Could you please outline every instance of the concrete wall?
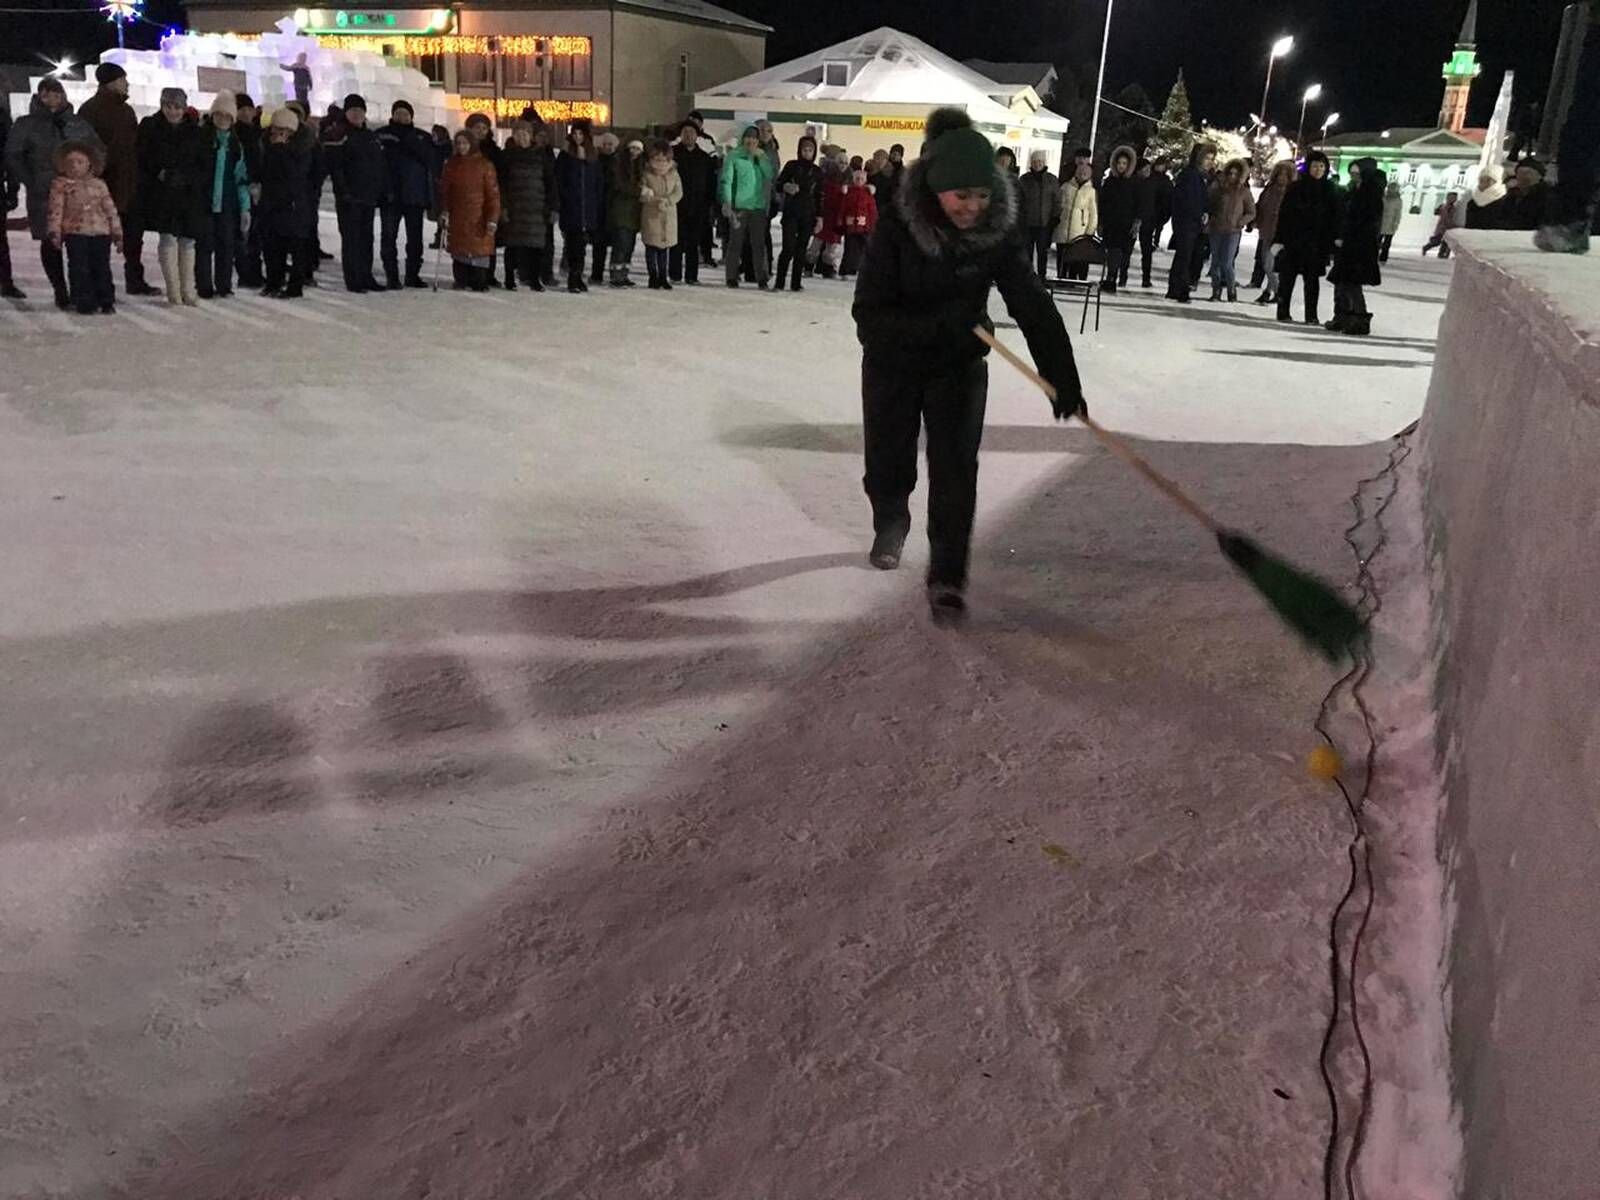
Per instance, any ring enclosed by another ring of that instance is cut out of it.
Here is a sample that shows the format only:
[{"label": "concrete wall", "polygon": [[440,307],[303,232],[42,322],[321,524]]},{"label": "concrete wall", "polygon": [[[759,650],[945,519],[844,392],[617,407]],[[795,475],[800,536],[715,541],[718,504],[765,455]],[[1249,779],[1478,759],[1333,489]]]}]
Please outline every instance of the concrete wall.
[{"label": "concrete wall", "polygon": [[[759,71],[765,67],[765,36],[722,28],[667,20],[636,12],[621,10],[615,12],[614,123],[634,129],[681,120],[693,107],[694,91]],[[679,90],[680,57],[689,54],[688,90]]]},{"label": "concrete wall", "polygon": [[1600,274],[1590,260],[1537,254],[1525,234],[1463,234],[1424,423],[1425,505],[1440,587],[1439,707],[1447,792],[1443,851],[1458,912],[1451,961],[1453,1086],[1464,1117],[1466,1156],[1463,1196],[1478,1200],[1581,1200],[1600,1190],[1600,705]]}]

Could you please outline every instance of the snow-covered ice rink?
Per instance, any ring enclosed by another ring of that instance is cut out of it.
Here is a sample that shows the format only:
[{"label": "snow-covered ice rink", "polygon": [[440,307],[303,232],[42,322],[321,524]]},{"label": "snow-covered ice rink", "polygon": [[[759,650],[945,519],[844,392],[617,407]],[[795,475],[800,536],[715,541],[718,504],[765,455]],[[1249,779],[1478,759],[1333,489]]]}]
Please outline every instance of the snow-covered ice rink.
[{"label": "snow-covered ice rink", "polygon": [[[856,344],[846,285],[817,280],[802,295],[700,290],[346,296],[333,263],[300,303],[241,295],[192,310],[123,297],[113,318],[57,313],[26,235],[10,237],[26,304],[0,303],[0,1196],[290,1200],[1147,1198],[1319,1196],[1328,1104],[1316,1066],[1327,1006],[1326,922],[1346,882],[1348,825],[1337,793],[1301,768],[1331,671],[1287,635],[1206,539],[994,360],[967,631],[931,629],[921,594],[922,504],[901,572],[867,569]],[[1404,246],[1386,268],[1370,340],[1281,325],[1255,304],[1175,306],[1137,287],[1105,302],[1102,330],[1074,338],[1091,408],[1233,523],[1337,581],[1351,579],[1348,497],[1422,408],[1449,268]]]}]

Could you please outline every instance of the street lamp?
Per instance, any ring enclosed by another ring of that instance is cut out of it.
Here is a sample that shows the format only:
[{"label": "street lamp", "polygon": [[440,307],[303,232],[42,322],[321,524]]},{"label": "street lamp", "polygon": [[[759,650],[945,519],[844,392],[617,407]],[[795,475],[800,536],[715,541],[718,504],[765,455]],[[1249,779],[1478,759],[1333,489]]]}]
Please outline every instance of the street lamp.
[{"label": "street lamp", "polygon": [[1289,54],[1294,48],[1294,40],[1292,36],[1287,35],[1280,38],[1272,45],[1271,49],[1261,112],[1262,122],[1265,123],[1273,69],[1276,60]]},{"label": "street lamp", "polygon": [[1309,103],[1319,98],[1323,90],[1319,83],[1314,83],[1307,88],[1303,95],[1302,108],[1300,116],[1299,131],[1296,143],[1297,149],[1303,145],[1306,113]]},{"label": "street lamp", "polygon": [[1328,115],[1322,126],[1322,138],[1326,140],[1329,129],[1335,125],[1340,119],[1340,115],[1337,111]]},{"label": "street lamp", "polygon": [[1107,0],[1106,14],[1094,109],[1091,121],[1091,133],[1088,145],[1092,157],[1095,147],[1102,103],[1105,69],[1111,25],[1112,12],[1115,0]]}]

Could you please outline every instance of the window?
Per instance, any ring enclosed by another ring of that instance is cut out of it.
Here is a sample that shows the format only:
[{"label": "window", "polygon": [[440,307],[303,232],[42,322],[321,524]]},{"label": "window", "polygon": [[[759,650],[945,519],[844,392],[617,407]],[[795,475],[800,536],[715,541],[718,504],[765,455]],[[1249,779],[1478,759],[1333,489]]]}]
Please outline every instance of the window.
[{"label": "window", "polygon": [[502,57],[503,83],[509,87],[539,87],[542,82],[542,58],[536,54],[527,55],[507,55]]},{"label": "window", "polygon": [[692,91],[690,66],[691,56],[687,51],[680,55],[678,67],[678,93],[687,94]]},{"label": "window", "polygon": [[551,85],[553,89],[588,91],[592,89],[592,53],[581,55],[564,55],[554,56],[552,60]]},{"label": "window", "polygon": [[824,62],[823,69],[823,86],[840,88],[847,87],[850,81],[850,63],[841,61]]},{"label": "window", "polygon": [[486,85],[493,82],[492,61],[488,56],[480,54],[460,54],[458,58],[458,80],[460,85]]},{"label": "window", "polygon": [[443,55],[424,55],[409,60],[411,65],[420,71],[432,83],[443,85],[445,80]]}]

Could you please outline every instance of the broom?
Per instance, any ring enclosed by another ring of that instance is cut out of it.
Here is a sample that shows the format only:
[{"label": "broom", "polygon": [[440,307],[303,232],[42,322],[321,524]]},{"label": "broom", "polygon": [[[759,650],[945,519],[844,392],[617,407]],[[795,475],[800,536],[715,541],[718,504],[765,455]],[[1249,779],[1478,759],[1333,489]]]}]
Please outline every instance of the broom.
[{"label": "broom", "polygon": [[[1175,483],[1161,474],[1120,437],[1104,428],[1082,410],[1075,413],[1101,444],[1135,470],[1177,506],[1214,534],[1221,550],[1287,624],[1330,662],[1337,663],[1354,649],[1364,634],[1364,623],[1357,611],[1328,584],[1276,557],[1241,533],[1224,528]],[[1038,387],[1053,402],[1057,399],[1054,387],[981,325],[973,333]]]}]

